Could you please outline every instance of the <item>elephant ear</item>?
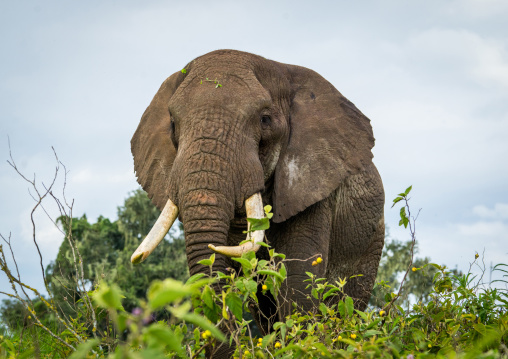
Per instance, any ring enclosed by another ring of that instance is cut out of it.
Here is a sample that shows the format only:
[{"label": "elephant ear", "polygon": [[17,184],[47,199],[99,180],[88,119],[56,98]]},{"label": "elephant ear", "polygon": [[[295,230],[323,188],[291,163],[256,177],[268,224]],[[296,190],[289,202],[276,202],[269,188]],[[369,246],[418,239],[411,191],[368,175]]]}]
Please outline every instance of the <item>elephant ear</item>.
[{"label": "elephant ear", "polygon": [[290,137],[287,147],[281,155],[275,173],[273,202],[274,210],[274,222],[284,221],[330,195],[348,176],[361,172],[371,163],[373,157],[371,150],[374,145],[374,138],[369,119],[361,112],[326,80],[314,71],[298,66],[286,65],[285,71],[291,84],[293,97],[290,109]]},{"label": "elephant ear", "polygon": [[171,140],[170,131],[170,118],[168,108],[168,103],[171,97],[183,79],[185,75],[178,71],[165,80],[142,116],[141,120],[136,131],[131,140],[131,149],[134,159],[134,166],[138,181],[157,207],[162,210],[169,196],[169,183],[171,170],[176,154],[176,150]]}]

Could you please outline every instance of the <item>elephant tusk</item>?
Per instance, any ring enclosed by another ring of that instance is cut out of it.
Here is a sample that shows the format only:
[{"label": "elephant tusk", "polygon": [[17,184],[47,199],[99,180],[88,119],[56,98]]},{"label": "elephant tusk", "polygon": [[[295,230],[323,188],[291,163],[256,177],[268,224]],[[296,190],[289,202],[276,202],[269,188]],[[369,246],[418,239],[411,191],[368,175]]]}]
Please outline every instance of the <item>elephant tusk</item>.
[{"label": "elephant tusk", "polygon": [[146,237],[136,250],[131,257],[131,263],[136,264],[143,262],[153,251],[163,239],[168,232],[178,215],[178,208],[169,198],[164,208],[156,222]]},{"label": "elephant tusk", "polygon": [[[264,230],[258,230],[253,232],[249,232],[246,237],[249,241],[237,246],[215,246],[211,244],[208,245],[209,248],[218,253],[231,257],[241,257],[245,253],[252,250],[256,253],[261,246],[257,243],[263,242],[264,236]],[[247,218],[255,218],[259,219],[264,218],[265,214],[262,201],[261,194],[258,192],[245,200]],[[250,222],[247,227],[250,229]]]}]

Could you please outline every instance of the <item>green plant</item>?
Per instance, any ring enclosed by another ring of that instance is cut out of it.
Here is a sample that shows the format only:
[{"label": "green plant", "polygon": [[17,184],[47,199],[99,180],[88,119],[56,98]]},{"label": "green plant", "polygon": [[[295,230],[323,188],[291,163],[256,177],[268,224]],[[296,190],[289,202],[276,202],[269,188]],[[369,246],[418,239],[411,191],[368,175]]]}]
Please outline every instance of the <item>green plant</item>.
[{"label": "green plant", "polygon": [[[307,312],[293,303],[293,312],[285,318],[276,318],[270,334],[258,338],[251,330],[251,320],[245,316],[252,306],[259,305],[259,291],[272,295],[277,307],[281,306],[280,290],[286,278],[286,263],[289,259],[263,243],[268,249],[269,259],[258,259],[252,251],[235,260],[241,265],[241,272],[217,272],[213,270],[215,255],[200,262],[209,268],[208,273],[195,274],[185,282],[173,279],[156,280],[151,283],[145,300],[138,301],[139,307],[125,310],[124,304],[129,302],[116,284],[109,284],[107,276],[89,288],[85,287],[87,273],[76,241],[68,234],[83,229],[70,227],[66,236],[69,245],[79,295],[72,316],[56,307],[63,299],[56,296],[52,286],[47,285],[49,298],[44,297],[35,289],[22,281],[17,269],[13,272],[8,268],[3,247],[0,258],[1,269],[10,279],[14,294],[5,292],[21,304],[8,304],[30,325],[22,327],[31,332],[28,337],[21,332],[4,331],[0,338],[0,358],[48,357],[91,358],[203,358],[222,345],[230,345],[235,358],[492,358],[508,357],[508,304],[506,290],[482,286],[482,275],[463,274],[448,270],[446,266],[429,263],[420,264],[412,258],[416,241],[415,222],[409,207],[410,186],[394,200],[394,204],[404,201],[399,225],[409,228],[412,240],[408,248],[410,256],[404,266],[405,272],[400,288],[409,276],[426,275],[432,278],[432,287],[425,302],[421,301],[406,309],[400,303],[404,298],[402,289],[395,293],[388,292],[381,306],[364,311],[354,310],[354,299],[345,295],[343,289],[350,278],[338,278],[332,283],[307,272],[309,293],[316,305]],[[251,231],[268,228],[271,208],[267,206],[265,210],[267,218],[260,220],[249,219]],[[504,276],[496,283],[506,283],[507,264],[501,263],[493,268]],[[155,314],[164,308],[169,314],[165,319],[157,321]],[[315,266],[322,264],[321,257],[312,256],[308,259]],[[149,227],[149,221],[141,221],[133,226]],[[103,223],[106,232],[113,228],[110,223]],[[2,237],[10,250],[10,238]],[[480,257],[476,253],[472,266]],[[50,349],[42,350],[44,344]],[[30,292],[37,298],[31,299]]]}]

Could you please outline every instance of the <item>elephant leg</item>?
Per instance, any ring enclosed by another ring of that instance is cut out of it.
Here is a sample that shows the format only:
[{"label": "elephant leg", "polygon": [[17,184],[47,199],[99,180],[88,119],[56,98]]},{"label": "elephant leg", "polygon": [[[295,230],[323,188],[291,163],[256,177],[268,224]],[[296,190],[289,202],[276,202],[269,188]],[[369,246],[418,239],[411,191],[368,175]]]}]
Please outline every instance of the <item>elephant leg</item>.
[{"label": "elephant leg", "polygon": [[256,295],[258,299],[258,304],[253,301],[249,303],[249,309],[262,335],[264,336],[272,332],[272,328],[274,323],[278,321],[277,310],[277,305],[275,300],[272,295],[268,292],[264,295],[259,287]]},{"label": "elephant leg", "polygon": [[[347,178],[335,192],[336,200],[336,205],[333,222],[333,232],[330,247],[330,260],[328,265],[326,277],[332,282],[340,278],[346,278],[348,282],[345,287],[346,294],[354,298],[356,308],[361,309],[365,308],[369,300],[376,276],[384,242],[384,191],[377,169],[373,166],[365,172]],[[361,276],[349,279],[353,275],[361,275]]]},{"label": "elephant leg", "polygon": [[349,280],[346,286],[346,293],[351,297],[356,299],[355,307],[363,311],[367,306],[370,299],[375,281],[384,243],[385,230],[384,227],[384,217],[379,223],[379,225],[371,244],[358,264],[355,271],[364,275],[361,277],[356,277]]},{"label": "elephant leg", "polygon": [[[280,224],[274,224],[270,231],[270,237],[277,252],[286,255],[287,280],[283,284],[279,298],[279,320],[283,320],[292,310],[292,302],[296,302],[302,311],[308,311],[316,304],[311,296],[310,288],[306,289],[309,282],[303,282],[309,278],[305,272],[311,272],[318,278],[324,278],[329,257],[329,242],[332,226],[332,203],[328,198],[311,206],[299,214]],[[322,259],[322,263],[312,267],[312,262],[316,259],[318,254]]]}]

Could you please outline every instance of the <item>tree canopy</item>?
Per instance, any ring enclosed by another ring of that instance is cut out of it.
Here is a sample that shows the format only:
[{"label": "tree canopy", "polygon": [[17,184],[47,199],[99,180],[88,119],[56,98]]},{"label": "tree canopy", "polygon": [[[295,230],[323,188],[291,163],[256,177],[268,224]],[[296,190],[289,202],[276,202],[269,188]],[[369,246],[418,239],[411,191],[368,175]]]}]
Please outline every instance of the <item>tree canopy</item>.
[{"label": "tree canopy", "polygon": [[[76,270],[73,258],[78,253],[73,253],[67,237],[71,235],[76,244],[82,259],[84,274],[84,284],[86,288],[90,288],[101,280],[116,283],[126,297],[124,304],[126,310],[131,310],[139,305],[139,300],[145,298],[147,289],[150,282],[156,279],[172,278],[181,280],[185,280],[188,276],[188,268],[186,260],[183,233],[180,227],[171,231],[146,261],[139,265],[132,265],[130,261],[131,255],[149,231],[159,216],[160,212],[151,202],[144,191],[139,189],[131,193],[122,206],[118,207],[118,220],[113,221],[100,215],[95,223],[90,223],[85,215],[79,218],[60,217],[58,220],[66,232],[66,239],[62,242],[56,259],[45,269],[52,292],[57,296],[74,302],[78,300],[76,286],[80,284],[80,278],[76,278]],[[64,307],[72,307],[72,305],[61,304]]]}]

